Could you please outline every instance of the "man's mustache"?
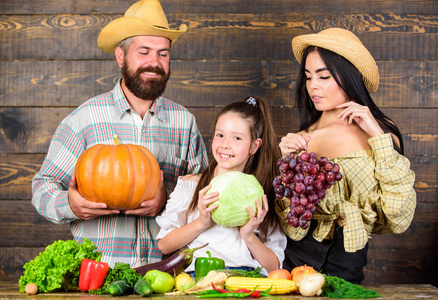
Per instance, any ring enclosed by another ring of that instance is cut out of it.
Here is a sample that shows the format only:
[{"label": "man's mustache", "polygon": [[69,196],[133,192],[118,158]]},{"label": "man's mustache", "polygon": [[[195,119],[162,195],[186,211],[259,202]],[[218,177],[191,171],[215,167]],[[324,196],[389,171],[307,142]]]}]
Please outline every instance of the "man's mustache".
[{"label": "man's mustache", "polygon": [[157,74],[160,75],[164,76],[165,74],[165,73],[164,69],[157,67],[142,67],[144,68],[139,68],[136,73],[139,74],[145,72],[152,72]]}]

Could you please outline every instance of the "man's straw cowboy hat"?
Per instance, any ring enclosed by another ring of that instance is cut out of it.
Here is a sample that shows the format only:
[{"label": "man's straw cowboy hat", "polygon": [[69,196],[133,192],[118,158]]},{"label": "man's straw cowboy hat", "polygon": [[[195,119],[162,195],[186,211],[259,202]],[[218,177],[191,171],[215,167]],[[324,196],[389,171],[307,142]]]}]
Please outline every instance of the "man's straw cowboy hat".
[{"label": "man's straw cowboy hat", "polygon": [[360,72],[362,74],[362,78],[367,89],[370,93],[374,92],[378,89],[379,83],[379,75],[378,68],[374,59],[370,53],[356,36],[351,32],[347,30],[339,28],[331,28],[322,31],[316,34],[308,34],[298,36],[292,39],[292,46],[293,52],[298,62],[301,64],[304,50],[310,46],[314,46],[326,49],[336,53],[342,56],[352,63]]},{"label": "man's straw cowboy hat", "polygon": [[104,51],[113,54],[118,44],[123,40],[129,37],[136,36],[159,36],[168,38],[172,43],[183,33],[187,31],[187,27],[185,24],[181,24],[177,30],[170,30],[167,19],[160,3],[158,0],[142,0],[135,3],[128,8],[123,17],[113,20],[105,27],[101,31],[98,38],[98,46]]}]

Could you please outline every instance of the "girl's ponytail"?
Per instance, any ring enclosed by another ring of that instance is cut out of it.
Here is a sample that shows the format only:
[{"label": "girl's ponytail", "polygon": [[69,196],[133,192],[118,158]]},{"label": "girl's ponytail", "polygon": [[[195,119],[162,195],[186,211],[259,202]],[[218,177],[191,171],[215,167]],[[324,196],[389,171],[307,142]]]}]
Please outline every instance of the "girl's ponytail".
[{"label": "girl's ponytail", "polygon": [[275,195],[274,188],[272,183],[278,171],[276,164],[281,155],[275,131],[273,125],[269,105],[263,98],[255,97],[260,112],[260,116],[254,120],[254,126],[253,133],[260,132],[260,136],[254,138],[262,138],[262,143],[256,154],[249,159],[247,165],[252,171],[251,173],[255,176],[263,187],[268,199],[269,210],[264,221],[259,228],[261,232],[265,235],[269,234],[269,230],[274,228],[278,225],[277,218],[278,218],[275,212]]}]

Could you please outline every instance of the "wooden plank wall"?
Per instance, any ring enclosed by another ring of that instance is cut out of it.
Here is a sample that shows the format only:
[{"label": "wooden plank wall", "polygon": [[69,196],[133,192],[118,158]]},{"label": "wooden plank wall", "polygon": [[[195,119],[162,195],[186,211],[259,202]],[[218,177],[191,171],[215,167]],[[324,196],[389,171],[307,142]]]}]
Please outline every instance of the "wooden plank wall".
[{"label": "wooden plank wall", "polygon": [[[172,75],[165,96],[186,106],[196,115],[200,129],[209,148],[211,141],[212,119],[223,105],[250,95],[264,96],[270,101],[279,138],[290,131],[295,132],[298,125],[292,98],[298,66],[293,57],[290,44],[292,37],[333,27],[343,27],[355,32],[376,58],[381,74],[381,86],[374,96],[376,103],[398,123],[405,140],[406,153],[416,173],[417,208],[413,224],[404,234],[376,236],[371,240],[365,284],[394,283],[431,283],[438,286],[438,195],[437,191],[438,165],[437,152],[438,128],[438,76],[437,72],[438,4],[437,0],[380,0],[308,1],[286,0],[163,0],[162,4],[172,28],[184,22],[190,30],[179,39],[172,50]],[[68,227],[50,223],[36,213],[31,204],[31,179],[40,167],[55,129],[64,116],[84,101],[97,94],[112,89],[119,72],[112,56],[101,51],[96,42],[100,30],[110,21],[121,16],[133,0],[55,0],[0,0],[0,264],[0,278],[18,278],[22,272],[22,266],[55,240],[71,238]]]}]

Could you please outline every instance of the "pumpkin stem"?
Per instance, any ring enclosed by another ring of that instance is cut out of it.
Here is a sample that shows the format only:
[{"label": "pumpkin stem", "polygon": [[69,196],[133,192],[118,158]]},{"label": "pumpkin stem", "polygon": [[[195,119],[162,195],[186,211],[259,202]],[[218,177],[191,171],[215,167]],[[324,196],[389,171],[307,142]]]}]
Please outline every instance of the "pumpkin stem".
[{"label": "pumpkin stem", "polygon": [[120,142],[119,138],[117,134],[116,133],[113,137],[114,143],[115,145],[119,145],[120,143]]}]

